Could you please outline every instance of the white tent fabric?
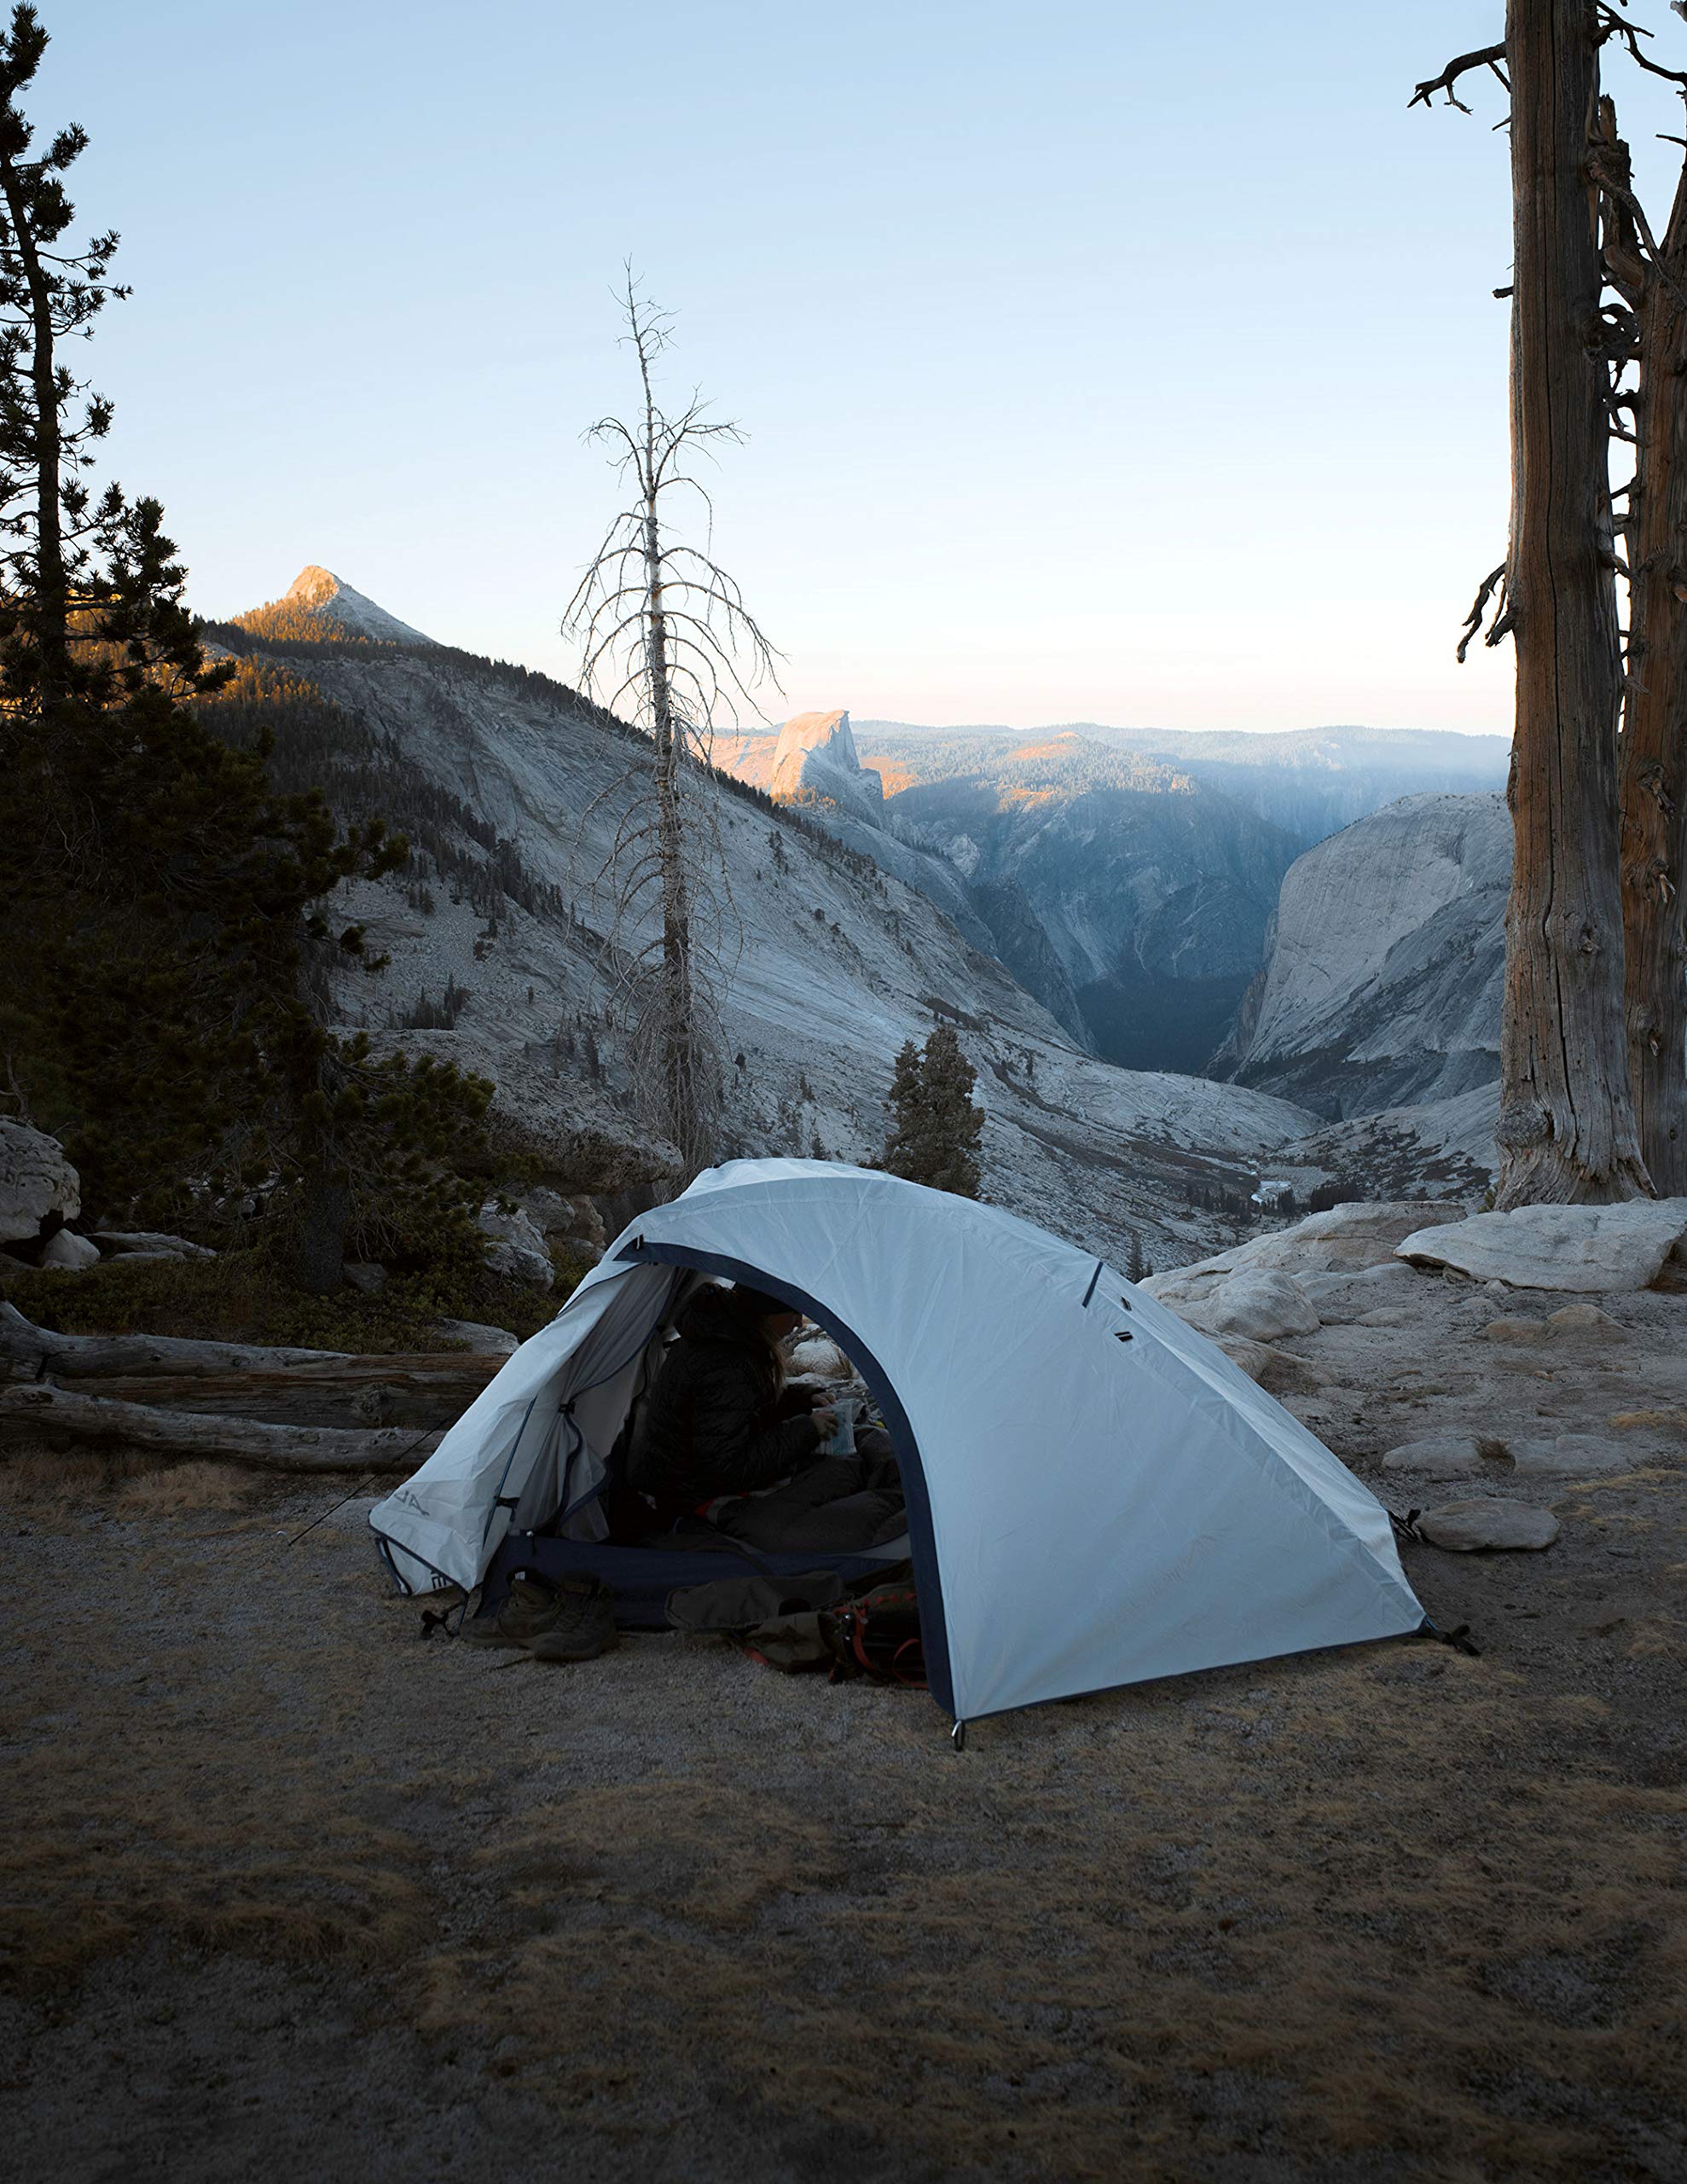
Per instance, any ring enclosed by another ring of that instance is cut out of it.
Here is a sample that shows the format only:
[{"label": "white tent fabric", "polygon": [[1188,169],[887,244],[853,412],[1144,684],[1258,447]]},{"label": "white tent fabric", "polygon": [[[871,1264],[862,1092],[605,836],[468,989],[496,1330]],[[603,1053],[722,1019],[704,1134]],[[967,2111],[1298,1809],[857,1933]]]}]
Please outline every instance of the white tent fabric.
[{"label": "white tent fabric", "polygon": [[959,1721],[1144,1679],[1415,1631],[1427,1621],[1400,1569],[1386,1510],[1340,1462],[1218,1348],[1104,1263],[1003,1211],[840,1164],[764,1159],[726,1164],[629,1227],[549,1326],[516,1352],[415,1477],[370,1516],[397,1571],[411,1583],[478,1583],[506,1531],[546,1523],[591,1493],[624,1414],[645,1346],[664,1317],[682,1268],[744,1279],[802,1305],[835,1334],[878,1397],[901,1455],[932,1693]]}]

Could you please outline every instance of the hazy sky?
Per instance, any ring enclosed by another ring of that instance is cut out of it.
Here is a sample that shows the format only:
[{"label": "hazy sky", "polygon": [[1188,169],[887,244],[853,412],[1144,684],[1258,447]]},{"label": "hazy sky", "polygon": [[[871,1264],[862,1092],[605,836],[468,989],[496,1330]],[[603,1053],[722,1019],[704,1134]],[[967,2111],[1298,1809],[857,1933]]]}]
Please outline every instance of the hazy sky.
[{"label": "hazy sky", "polygon": [[[1341,721],[1472,729],[1509,725],[1510,651],[1455,667],[1452,642],[1477,580],[1504,553],[1504,367],[1508,188],[1498,84],[1468,93],[1477,115],[1406,111],[1412,82],[1500,32],[1501,0],[1425,0],[1412,7],[993,0],[861,0],[839,9],[716,0],[615,8],[565,0],[295,0],[271,8],[195,0],[43,0],[54,41],[32,111],[90,130],[75,193],[86,224],[119,226],[133,300],[110,314],[88,362],[119,406],[112,465],[131,489],[159,493],[193,570],[192,601],[213,614],[261,601],[317,561],[439,638],[569,674],[558,613],[615,503],[613,479],[579,434],[634,392],[609,291],[626,256],[679,318],[671,391],[699,386],[751,435],[718,473],[716,547],[788,660],[773,715],[824,706],[912,720],[1275,728]],[[1618,96],[1661,227],[1678,109],[1622,73]],[[1687,30],[1658,0],[1635,0],[1664,57],[1683,65]]]}]

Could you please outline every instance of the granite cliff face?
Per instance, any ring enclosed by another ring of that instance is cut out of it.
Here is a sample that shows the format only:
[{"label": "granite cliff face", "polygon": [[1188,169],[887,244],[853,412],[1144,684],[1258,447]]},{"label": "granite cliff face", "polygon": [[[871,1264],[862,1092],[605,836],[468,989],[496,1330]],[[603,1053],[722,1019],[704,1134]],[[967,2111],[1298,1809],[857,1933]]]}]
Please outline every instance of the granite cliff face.
[{"label": "granite cliff face", "polygon": [[[1075,732],[1033,740],[922,734],[913,757],[898,743],[882,772],[822,726],[848,716],[809,716],[789,723],[779,736],[739,737],[716,746],[716,763],[783,799],[809,804],[823,825],[932,897],[976,944],[997,956],[1081,1046],[1127,1065],[1198,1071],[1221,1037],[1259,961],[1278,880],[1295,855],[1294,839],[1174,765],[1110,749]],[[798,769],[786,741],[796,729],[813,750]]]},{"label": "granite cliff face", "polygon": [[851,849],[924,894],[954,923],[971,945],[999,960],[1082,1050],[1094,1052],[1097,1045],[1060,954],[1024,891],[1012,877],[981,874],[976,846],[887,810],[881,775],[861,764],[847,712],[797,715],[776,732],[722,734],[714,740],[713,759],[716,768],[803,811]]},{"label": "granite cliff face", "polygon": [[1129,780],[1085,786],[1088,754],[1076,763],[1035,759],[1023,768],[1030,779],[903,791],[889,806],[894,817],[943,844],[952,862],[965,858],[975,902],[1008,890],[1041,929],[1098,1052],[1118,1061],[1198,1072],[1220,1040],[1260,961],[1278,885],[1294,853],[1287,836],[1199,784],[1131,762]]},{"label": "granite cliff face", "polygon": [[[206,634],[260,677],[278,665],[290,692],[310,685],[325,703],[287,712],[276,758],[287,781],[319,781],[342,813],[380,810],[410,834],[416,857],[410,873],[347,889],[344,911],[365,929],[364,961],[337,962],[329,973],[340,1019],[382,1042],[450,1057],[496,1081],[501,1109],[547,1142],[594,1133],[635,1139],[629,1063],[606,1019],[625,960],[594,886],[644,762],[643,739],[548,678],[420,641],[339,641],[332,618],[343,585],[317,608],[297,602],[281,636],[269,609]],[[894,866],[942,872],[975,917],[956,868],[848,812],[826,829],[729,780],[698,784],[714,802],[737,905],[724,1020],[728,1068],[727,1149],[863,1158],[878,1151],[895,1053],[942,1021],[954,1025],[977,1072],[989,1189],[996,1199],[1116,1259],[1135,1235],[1158,1264],[1199,1254],[1215,1234],[1192,1190],[1241,1190],[1315,1118],[1274,1096],[1198,1077],[1122,1071],[1085,1053],[997,959]],[[805,774],[855,756],[844,716],[832,714],[795,736],[786,755]],[[857,831],[877,838],[877,861],[851,848]]]},{"label": "granite cliff face", "polygon": [[780,801],[800,802],[808,798],[831,799],[859,806],[875,817],[883,802],[882,783],[878,773],[861,768],[847,711],[813,712],[794,717],[781,728],[773,755],[768,791]]},{"label": "granite cliff face", "polygon": [[[1086,980],[1085,1004],[1125,960],[1172,1011],[1213,980],[1243,983],[1248,948],[1261,948],[1291,843],[1249,811],[1170,766],[1095,746],[1025,749],[999,782],[978,782],[971,753],[951,752],[951,799],[935,818],[913,816],[894,775],[883,799],[843,712],[802,717],[779,734],[719,741],[716,779],[698,787],[715,804],[736,903],[727,1008],[728,1150],[872,1157],[896,1048],[942,1021],[954,1024],[978,1072],[991,1196],[1119,1260],[1135,1241],[1160,1266],[1202,1255],[1262,1174],[1289,1177],[1302,1194],[1331,1176],[1367,1185],[1385,1170],[1395,1190],[1479,1191],[1489,1156],[1487,1089],[1448,1102],[1446,1089],[1493,1074],[1476,1001],[1458,976],[1435,985],[1445,946],[1483,927],[1470,900],[1493,881],[1495,798],[1417,798],[1444,822],[1408,823],[1389,863],[1363,837],[1320,895],[1302,870],[1285,894],[1282,962],[1253,986],[1238,1081],[1122,1068],[1099,1059],[1069,964]],[[501,1109],[542,1141],[614,1145],[661,1162],[635,1117],[628,1061],[607,1019],[624,960],[594,884],[645,759],[638,735],[547,677],[435,644],[326,572],[307,571],[286,599],[206,635],[245,660],[249,686],[282,693],[275,765],[284,787],[321,783],[345,816],[380,811],[413,839],[411,871],[347,891],[344,911],[366,928],[366,954],[329,970],[340,1019],[391,1044],[450,1057],[496,1081]],[[1410,1048],[1464,998],[1472,1022],[1426,1072]],[[1355,1010],[1375,1019],[1351,1054],[1339,1042]],[[1308,982],[1331,993],[1327,1027],[1301,991]],[[1377,939],[1356,939],[1355,901],[1381,925]],[[1403,994],[1417,1011],[1401,1036],[1389,1031]],[[768,799],[774,774],[797,785],[789,804]]]},{"label": "granite cliff face", "polygon": [[1402,799],[1333,835],[1300,857],[1284,879],[1266,963],[1214,1066],[1215,1073],[1278,1093],[1334,1119],[1443,1101],[1496,1082],[1504,957],[1503,920],[1511,863],[1511,825],[1501,795],[1421,795]]},{"label": "granite cliff face", "polygon": [[973,941],[997,956],[1081,1043],[1122,1065],[1200,1071],[1230,1032],[1262,961],[1281,881],[1300,851],[1358,816],[1413,790],[1482,787],[1504,779],[1504,740],[1352,728],[1272,735],[1171,734],[1084,726],[1023,735],[995,729],[931,730],[875,722],[857,727],[846,752],[832,725],[847,716],[804,715],[775,735],[739,737],[717,749],[717,763],[780,796],[812,804],[817,818],[937,900]]}]

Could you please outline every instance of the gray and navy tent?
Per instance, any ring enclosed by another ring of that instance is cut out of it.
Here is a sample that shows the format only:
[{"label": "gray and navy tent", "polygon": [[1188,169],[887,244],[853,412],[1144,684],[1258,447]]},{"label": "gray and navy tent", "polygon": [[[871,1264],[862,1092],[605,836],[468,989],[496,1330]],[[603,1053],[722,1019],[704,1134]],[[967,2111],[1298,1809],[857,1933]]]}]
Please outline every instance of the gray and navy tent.
[{"label": "gray and navy tent", "polygon": [[733,1162],[702,1174],[677,1199],[643,1214],[614,1242],[548,1326],[515,1352],[410,1481],[373,1510],[370,1520],[393,1575],[410,1590],[479,1583],[518,1542],[547,1541],[565,1558],[613,1557],[596,1504],[617,1442],[681,1300],[704,1276],[727,1277],[775,1294],[823,1324],[853,1360],[878,1403],[901,1455],[930,1688],[957,1721],[1164,1676],[1412,1632],[1427,1621],[1402,1572],[1387,1511],[1339,1461],[1211,1342],[1093,1257],[1000,1210],[843,1164],[780,1159]]}]

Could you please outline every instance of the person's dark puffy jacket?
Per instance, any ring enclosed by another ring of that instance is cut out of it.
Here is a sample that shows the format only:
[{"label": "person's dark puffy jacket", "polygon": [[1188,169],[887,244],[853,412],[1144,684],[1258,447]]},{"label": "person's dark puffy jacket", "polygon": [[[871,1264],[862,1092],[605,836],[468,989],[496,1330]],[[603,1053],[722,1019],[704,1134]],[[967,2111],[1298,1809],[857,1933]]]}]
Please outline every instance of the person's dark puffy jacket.
[{"label": "person's dark puffy jacket", "polygon": [[757,1321],[733,1303],[732,1292],[712,1287],[698,1292],[678,1321],[680,1339],[668,1350],[634,1436],[627,1462],[628,1484],[652,1499],[664,1515],[699,1507],[716,1499],[768,1488],[814,1459],[826,1431],[810,1414],[782,1417],[777,1370]]}]

